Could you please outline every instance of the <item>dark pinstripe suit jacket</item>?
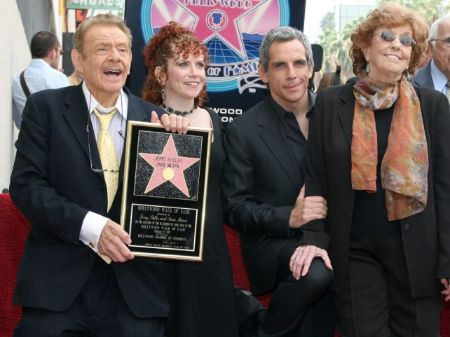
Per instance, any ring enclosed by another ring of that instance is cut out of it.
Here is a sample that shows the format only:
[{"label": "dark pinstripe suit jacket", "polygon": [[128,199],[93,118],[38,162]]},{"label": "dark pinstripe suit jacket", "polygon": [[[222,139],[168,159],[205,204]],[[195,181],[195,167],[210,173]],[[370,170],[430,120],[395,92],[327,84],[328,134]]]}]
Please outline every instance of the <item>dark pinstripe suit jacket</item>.
[{"label": "dark pinstripe suit jacket", "polygon": [[[122,187],[120,183],[113,205],[107,215],[106,208],[106,187],[102,175],[92,171],[90,167],[86,128],[86,124],[89,120],[87,105],[80,86],[42,91],[30,96],[24,109],[22,125],[17,143],[17,153],[11,179],[10,191],[13,201],[31,222],[31,231],[26,243],[25,250],[20,266],[14,301],[20,305],[57,311],[64,310],[69,307],[84,286],[97,257],[90,249],[78,240],[83,219],[89,210],[106,216],[119,223],[119,218]],[[168,315],[168,305],[164,288],[164,272],[161,261],[137,258],[129,262],[112,264],[117,281],[126,301],[135,315],[139,317],[163,317]],[[129,94],[128,119],[148,121],[152,109],[161,113],[161,109]],[[94,167],[101,167],[95,140],[92,136],[90,145]],[[122,181],[123,159],[119,180]]]},{"label": "dark pinstripe suit jacket", "polygon": [[309,243],[326,249],[328,238],[321,225],[304,225],[301,230],[290,230],[288,224],[290,214],[303,183],[304,172],[295,159],[284,133],[280,118],[275,111],[270,96],[230,123],[225,134],[225,144],[226,158],[222,188],[224,197],[224,206],[227,223],[241,232],[242,249],[252,288],[255,293],[262,293],[274,288],[278,255],[283,246],[290,240],[296,240],[300,243]]}]

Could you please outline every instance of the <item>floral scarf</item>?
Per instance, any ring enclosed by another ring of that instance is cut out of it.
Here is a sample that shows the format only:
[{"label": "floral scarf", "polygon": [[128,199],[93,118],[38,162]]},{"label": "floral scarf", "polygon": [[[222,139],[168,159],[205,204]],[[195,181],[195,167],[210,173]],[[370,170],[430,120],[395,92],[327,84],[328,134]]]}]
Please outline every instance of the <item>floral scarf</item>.
[{"label": "floral scarf", "polygon": [[386,206],[389,221],[402,219],[421,212],[425,209],[427,201],[428,183],[427,177],[429,164],[427,144],[420,105],[416,92],[407,79],[403,76],[399,83],[388,85],[373,81],[366,76],[362,76],[354,86],[355,103],[352,134],[351,154],[352,162],[351,178],[353,190],[365,190],[369,193],[376,192],[376,173],[378,159],[377,136],[374,110],[387,109],[395,103],[389,135],[387,148],[382,161],[380,174],[382,187],[386,190]]}]

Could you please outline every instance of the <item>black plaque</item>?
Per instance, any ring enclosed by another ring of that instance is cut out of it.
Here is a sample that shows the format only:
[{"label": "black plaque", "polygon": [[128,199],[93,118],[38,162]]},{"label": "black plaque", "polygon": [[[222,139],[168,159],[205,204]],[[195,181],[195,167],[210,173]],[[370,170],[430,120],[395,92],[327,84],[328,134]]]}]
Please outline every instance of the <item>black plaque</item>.
[{"label": "black plaque", "polygon": [[167,132],[158,124],[128,121],[125,155],[124,182],[121,215],[121,224],[131,237],[132,242],[129,248],[137,256],[171,259],[202,261],[203,239],[209,164],[210,144],[212,140],[212,133],[210,129],[190,128],[186,135]]}]

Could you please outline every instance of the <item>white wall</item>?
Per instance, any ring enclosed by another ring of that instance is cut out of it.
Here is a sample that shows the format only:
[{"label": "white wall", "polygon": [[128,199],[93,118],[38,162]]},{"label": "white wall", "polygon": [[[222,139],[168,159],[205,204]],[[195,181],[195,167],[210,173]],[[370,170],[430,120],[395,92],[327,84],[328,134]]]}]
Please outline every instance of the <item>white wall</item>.
[{"label": "white wall", "polygon": [[0,76],[0,174],[0,190],[9,186],[9,181],[15,153],[14,142],[17,137],[18,130],[16,129],[12,120],[12,106],[11,83],[13,76],[21,72],[28,64],[31,59],[29,48],[27,41],[20,14],[15,0],[2,0],[2,20],[0,20],[0,45],[2,48],[0,55],[0,63],[1,67]]}]

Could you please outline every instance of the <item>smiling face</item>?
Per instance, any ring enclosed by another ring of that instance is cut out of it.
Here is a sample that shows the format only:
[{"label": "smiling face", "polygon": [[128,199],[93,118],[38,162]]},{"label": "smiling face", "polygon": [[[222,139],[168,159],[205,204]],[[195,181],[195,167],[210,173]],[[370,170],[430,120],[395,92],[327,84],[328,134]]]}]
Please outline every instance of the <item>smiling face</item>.
[{"label": "smiling face", "polygon": [[[393,83],[397,81],[401,78],[403,72],[408,69],[411,57],[412,47],[402,45],[399,40],[398,36],[408,35],[412,36],[412,31],[410,25],[400,25],[402,26],[390,27],[383,27],[376,30],[369,45],[362,49],[365,58],[369,64],[370,71],[369,73],[369,77],[375,80],[385,83]],[[384,41],[380,36],[381,32],[387,29],[395,33],[396,37],[393,41],[389,42]]]},{"label": "smiling face", "polygon": [[181,55],[177,57],[168,59],[166,72],[160,67],[156,67],[155,72],[156,78],[158,78],[161,85],[165,88],[166,94],[166,106],[180,110],[188,110],[194,105],[194,100],[201,92],[205,84],[206,73],[205,72],[205,58],[203,54],[196,55],[189,53],[185,58]]},{"label": "smiling face", "polygon": [[297,106],[307,104],[308,98],[308,83],[313,73],[313,66],[307,63],[305,48],[299,40],[295,39],[290,41],[282,42],[275,42],[270,46],[269,53],[269,60],[268,67],[265,71],[261,66],[259,70],[261,79],[265,82],[269,84],[269,86],[272,98],[281,106],[288,111],[294,111]]},{"label": "smiling face", "polygon": [[125,84],[126,79],[130,71],[131,62],[132,58],[130,42],[124,32],[118,26],[97,24],[90,27],[85,36],[82,53],[75,49],[72,52],[72,60],[76,70],[80,73],[91,93],[99,103],[105,106],[113,106],[121,90]]}]

